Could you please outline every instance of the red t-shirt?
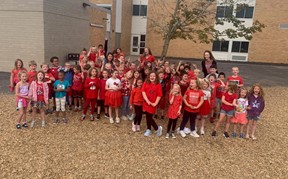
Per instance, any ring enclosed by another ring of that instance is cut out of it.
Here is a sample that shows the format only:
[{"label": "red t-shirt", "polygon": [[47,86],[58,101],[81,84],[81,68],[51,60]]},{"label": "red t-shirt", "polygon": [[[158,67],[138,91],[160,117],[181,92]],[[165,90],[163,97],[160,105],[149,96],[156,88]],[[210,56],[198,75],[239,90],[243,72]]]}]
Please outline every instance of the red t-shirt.
[{"label": "red t-shirt", "polygon": [[[151,103],[153,103],[155,102],[157,97],[162,97],[162,89],[161,84],[155,84],[153,83],[147,84],[145,81],[142,87],[142,92],[145,92],[148,99]],[[153,106],[147,104],[145,100],[144,99],[143,107],[143,111],[145,112],[149,112],[150,114],[154,114],[156,112],[157,106],[153,107]]]},{"label": "red t-shirt", "polygon": [[34,71],[29,71],[28,74],[28,83],[31,84],[32,82],[32,81],[36,80],[37,71],[36,70]]},{"label": "red t-shirt", "polygon": [[[170,105],[167,112],[167,117],[170,119],[176,119],[180,116],[176,113],[179,111],[179,108],[182,104],[182,96],[180,95],[176,96],[174,96],[174,99],[172,104],[170,104]],[[169,94],[169,101],[171,100],[172,96],[172,94]]]},{"label": "red t-shirt", "polygon": [[180,80],[179,85],[181,89],[181,93],[183,97],[184,95],[187,90],[189,86],[189,83],[182,83]]},{"label": "red t-shirt", "polygon": [[44,101],[44,94],[43,83],[40,84],[36,82],[37,88],[36,92],[37,96],[37,101]]},{"label": "red t-shirt", "polygon": [[94,61],[92,62],[96,63],[97,54],[95,53],[90,53],[89,57],[89,61]]},{"label": "red t-shirt", "polygon": [[194,78],[195,78],[195,75],[193,70],[190,70],[188,73],[188,77],[189,81]]},{"label": "red t-shirt", "polygon": [[137,105],[142,106],[143,104],[144,98],[143,100],[142,89],[140,88],[133,88],[131,93],[130,100],[130,105]]},{"label": "red t-shirt", "polygon": [[97,99],[98,97],[98,91],[100,87],[100,80],[98,78],[92,79],[90,78],[86,78],[84,86],[85,88],[86,98],[91,99]]},{"label": "red t-shirt", "polygon": [[154,56],[150,55],[146,56],[147,57],[141,56],[140,58],[141,62],[146,63],[147,62],[151,62],[152,63],[156,60]]},{"label": "red t-shirt", "polygon": [[23,71],[27,71],[26,72],[28,71],[24,68],[20,69],[14,69],[10,72],[13,74],[13,81],[16,85],[20,80],[19,81],[18,76],[19,72]]},{"label": "red t-shirt", "polygon": [[222,86],[221,81],[220,83],[219,81],[215,83],[216,94],[216,98],[221,99],[223,95],[225,92],[225,86]]},{"label": "red t-shirt", "polygon": [[58,69],[61,67],[59,66],[57,67],[50,67],[49,71],[47,72],[50,73],[51,73],[55,79],[55,81],[58,80]]},{"label": "red t-shirt", "polygon": [[77,73],[79,74],[74,74],[73,77],[73,81],[72,90],[78,91],[82,91],[83,89],[83,80],[81,74],[82,73]]},{"label": "red t-shirt", "polygon": [[105,99],[105,95],[106,91],[105,88],[107,79],[100,79],[100,89],[99,96],[100,100],[104,100]]},{"label": "red t-shirt", "polygon": [[[187,103],[195,107],[199,104],[202,97],[204,97],[204,94],[202,90],[196,90],[188,89],[185,94],[186,95],[186,99]],[[184,110],[189,111],[187,112],[198,113],[200,109],[201,108],[196,109],[192,109],[189,107],[185,105],[184,106]]]},{"label": "red t-shirt", "polygon": [[230,75],[227,79],[228,82],[231,81],[235,82],[237,85],[242,85],[243,83],[243,78],[240,76],[235,77],[231,76]]},{"label": "red t-shirt", "polygon": [[[238,95],[236,94],[230,94],[227,92],[222,95],[225,97],[225,101],[230,102],[228,103],[233,103],[234,99],[237,99],[238,97]],[[221,109],[226,110],[224,111],[229,111],[234,109],[235,108],[234,106],[230,106],[223,103],[222,104]]]}]

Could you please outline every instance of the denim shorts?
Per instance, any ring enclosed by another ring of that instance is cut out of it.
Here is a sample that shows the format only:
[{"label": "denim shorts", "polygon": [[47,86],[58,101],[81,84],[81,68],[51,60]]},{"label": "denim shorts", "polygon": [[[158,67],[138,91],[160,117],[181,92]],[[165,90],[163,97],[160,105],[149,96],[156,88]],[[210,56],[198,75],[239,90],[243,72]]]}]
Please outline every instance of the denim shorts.
[{"label": "denim shorts", "polygon": [[249,120],[253,120],[258,121],[260,118],[260,116],[248,116],[247,114],[247,119]]},{"label": "denim shorts", "polygon": [[234,110],[230,110],[228,111],[221,109],[220,113],[222,113],[228,116],[232,117],[234,114]]}]

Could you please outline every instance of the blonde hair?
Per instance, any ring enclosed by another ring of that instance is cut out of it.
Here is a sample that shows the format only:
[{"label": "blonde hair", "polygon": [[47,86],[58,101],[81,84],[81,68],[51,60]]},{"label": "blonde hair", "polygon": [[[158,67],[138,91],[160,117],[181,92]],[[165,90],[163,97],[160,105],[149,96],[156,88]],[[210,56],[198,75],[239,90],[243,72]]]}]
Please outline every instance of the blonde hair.
[{"label": "blonde hair", "polygon": [[247,96],[248,92],[247,88],[243,87],[242,86],[239,90],[238,98],[240,98],[241,91],[246,91],[246,94],[245,99]]},{"label": "blonde hair", "polygon": [[23,70],[19,72],[18,75],[18,81],[22,80],[21,79],[22,74],[26,74],[26,76],[28,76],[27,72],[24,70]]},{"label": "blonde hair", "polygon": [[178,95],[181,95],[181,90],[180,85],[176,84],[175,83],[170,91],[170,94],[172,94],[174,86],[175,88],[175,85],[178,89]]},{"label": "blonde hair", "polygon": [[200,88],[203,89],[204,82],[205,83],[209,86],[207,88],[211,87],[210,86],[210,83],[208,79],[205,78],[203,79],[198,78],[198,79],[200,83]]}]

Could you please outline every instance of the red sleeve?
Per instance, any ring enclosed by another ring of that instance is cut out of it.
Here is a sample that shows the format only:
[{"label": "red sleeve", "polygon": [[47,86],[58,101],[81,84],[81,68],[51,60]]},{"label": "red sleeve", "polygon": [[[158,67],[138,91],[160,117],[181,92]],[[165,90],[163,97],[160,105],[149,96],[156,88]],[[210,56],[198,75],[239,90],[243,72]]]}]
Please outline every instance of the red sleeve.
[{"label": "red sleeve", "polygon": [[130,100],[130,105],[133,105],[133,101],[135,93],[135,88],[134,88],[131,93]]},{"label": "red sleeve", "polygon": [[88,78],[87,77],[84,84],[84,88],[89,88],[90,79]]},{"label": "red sleeve", "polygon": [[151,62],[154,62],[156,60],[154,56],[151,55]]},{"label": "red sleeve", "polygon": [[243,82],[243,78],[241,76],[239,79],[239,83],[240,85],[245,84]]}]

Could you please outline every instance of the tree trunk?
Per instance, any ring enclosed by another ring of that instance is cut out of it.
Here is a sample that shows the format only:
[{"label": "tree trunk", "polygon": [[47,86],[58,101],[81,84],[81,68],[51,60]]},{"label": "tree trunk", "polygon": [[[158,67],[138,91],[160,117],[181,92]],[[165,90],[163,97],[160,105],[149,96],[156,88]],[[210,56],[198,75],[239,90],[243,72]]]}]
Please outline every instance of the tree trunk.
[{"label": "tree trunk", "polygon": [[165,59],[167,54],[170,42],[171,38],[167,35],[166,39],[165,37],[163,48],[162,47],[161,59]]}]

